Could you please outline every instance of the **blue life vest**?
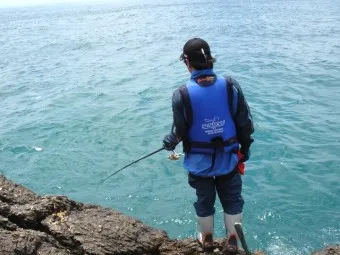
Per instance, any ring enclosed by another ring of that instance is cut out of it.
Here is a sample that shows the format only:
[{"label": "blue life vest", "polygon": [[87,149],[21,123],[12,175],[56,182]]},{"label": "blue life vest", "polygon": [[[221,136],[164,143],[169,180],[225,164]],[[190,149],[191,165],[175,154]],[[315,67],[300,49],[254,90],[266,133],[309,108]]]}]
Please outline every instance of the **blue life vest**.
[{"label": "blue life vest", "polygon": [[228,84],[226,80],[223,76],[217,76],[215,83],[209,86],[201,86],[196,83],[194,78],[187,82],[185,87],[181,90],[182,98],[186,111],[186,117],[189,124],[189,134],[185,141],[183,141],[184,151],[188,153],[200,153],[215,154],[217,149],[222,149],[226,152],[236,151],[239,147],[237,139],[236,130],[231,111],[229,101],[232,96],[233,98],[233,91],[228,89]]}]

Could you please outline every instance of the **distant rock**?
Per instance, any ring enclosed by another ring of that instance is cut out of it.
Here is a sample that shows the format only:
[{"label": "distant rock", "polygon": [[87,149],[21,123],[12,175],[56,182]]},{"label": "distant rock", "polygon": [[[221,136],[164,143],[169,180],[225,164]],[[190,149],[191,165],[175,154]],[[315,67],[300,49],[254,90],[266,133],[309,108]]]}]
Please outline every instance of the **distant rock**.
[{"label": "distant rock", "polygon": [[[164,231],[152,228],[139,221],[114,210],[92,205],[75,202],[63,196],[39,196],[20,185],[14,183],[0,175],[0,255],[7,255],[98,255],[166,255],[192,255],[203,254],[199,249],[197,242],[193,239],[179,240],[170,240]],[[327,247],[324,252],[318,252],[313,255],[329,255],[340,254],[339,246]],[[217,240],[215,254],[222,254],[223,240]],[[260,255],[265,253],[255,251],[254,255]],[[243,251],[238,254],[245,254]]]}]

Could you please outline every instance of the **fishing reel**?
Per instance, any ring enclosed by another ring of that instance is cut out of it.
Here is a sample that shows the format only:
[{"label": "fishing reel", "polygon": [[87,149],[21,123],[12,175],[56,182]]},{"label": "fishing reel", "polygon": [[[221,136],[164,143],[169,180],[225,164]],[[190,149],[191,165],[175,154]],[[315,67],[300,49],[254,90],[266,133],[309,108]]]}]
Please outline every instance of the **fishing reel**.
[{"label": "fishing reel", "polygon": [[175,160],[179,160],[182,155],[183,157],[183,154],[181,153],[176,153],[174,150],[173,153],[168,156],[168,159],[174,161]]}]

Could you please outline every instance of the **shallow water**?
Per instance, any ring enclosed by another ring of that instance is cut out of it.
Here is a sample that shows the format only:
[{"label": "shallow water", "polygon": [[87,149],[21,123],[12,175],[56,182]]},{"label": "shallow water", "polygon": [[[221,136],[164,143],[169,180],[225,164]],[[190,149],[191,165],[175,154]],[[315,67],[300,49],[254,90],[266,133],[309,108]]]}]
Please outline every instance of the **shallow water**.
[{"label": "shallow water", "polygon": [[[231,74],[239,81],[252,109],[256,131],[251,160],[247,164],[247,174],[243,177],[245,198],[244,227],[250,249],[260,248],[271,254],[306,254],[327,244],[340,242],[340,190],[339,186],[340,126],[340,5],[337,0],[313,1],[218,1],[211,2],[199,1],[137,4],[83,6],[79,5],[0,9],[0,171],[8,177],[27,186],[40,194],[63,194],[80,201],[94,203],[114,208],[139,219],[154,227],[166,230],[172,238],[195,237],[194,192],[188,185],[181,161],[171,162],[166,159],[167,153],[161,152],[119,173],[100,186],[99,182],[111,173],[134,160],[161,147],[161,140],[171,127],[171,95],[189,76],[184,66],[178,59],[183,45],[187,39],[198,35],[208,41],[217,60],[215,71],[220,74]],[[215,224],[216,236],[224,236],[221,207],[218,203]]]}]

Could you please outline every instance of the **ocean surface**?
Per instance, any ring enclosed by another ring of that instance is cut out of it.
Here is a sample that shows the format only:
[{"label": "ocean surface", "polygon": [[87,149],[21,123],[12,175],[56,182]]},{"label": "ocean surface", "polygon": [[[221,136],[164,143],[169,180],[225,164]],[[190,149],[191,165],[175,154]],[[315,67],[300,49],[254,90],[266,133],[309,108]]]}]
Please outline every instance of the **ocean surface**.
[{"label": "ocean surface", "polygon": [[[61,5],[0,9],[0,173],[40,194],[55,194],[66,195],[74,199],[116,209],[141,220],[154,227],[166,230],[171,238],[196,237],[196,224],[194,208],[195,192],[189,187],[181,159],[175,162],[167,160],[168,153],[163,151],[126,169],[100,185],[97,184],[114,171],[162,146],[162,139],[170,130],[172,121],[171,102],[172,92],[190,77],[187,69],[178,59],[185,41],[193,37],[202,37],[210,43],[212,52],[217,59],[214,70],[219,74],[229,74],[239,81],[250,105],[255,124],[254,142],[244,181],[243,195],[246,202],[244,210],[244,226],[248,243],[251,249],[262,249],[273,255],[303,255],[331,243],[340,243],[340,0],[305,0],[297,1],[259,0],[171,1],[143,1],[114,4]],[[224,237],[221,205],[217,202],[217,211],[215,219],[215,236]]]}]

